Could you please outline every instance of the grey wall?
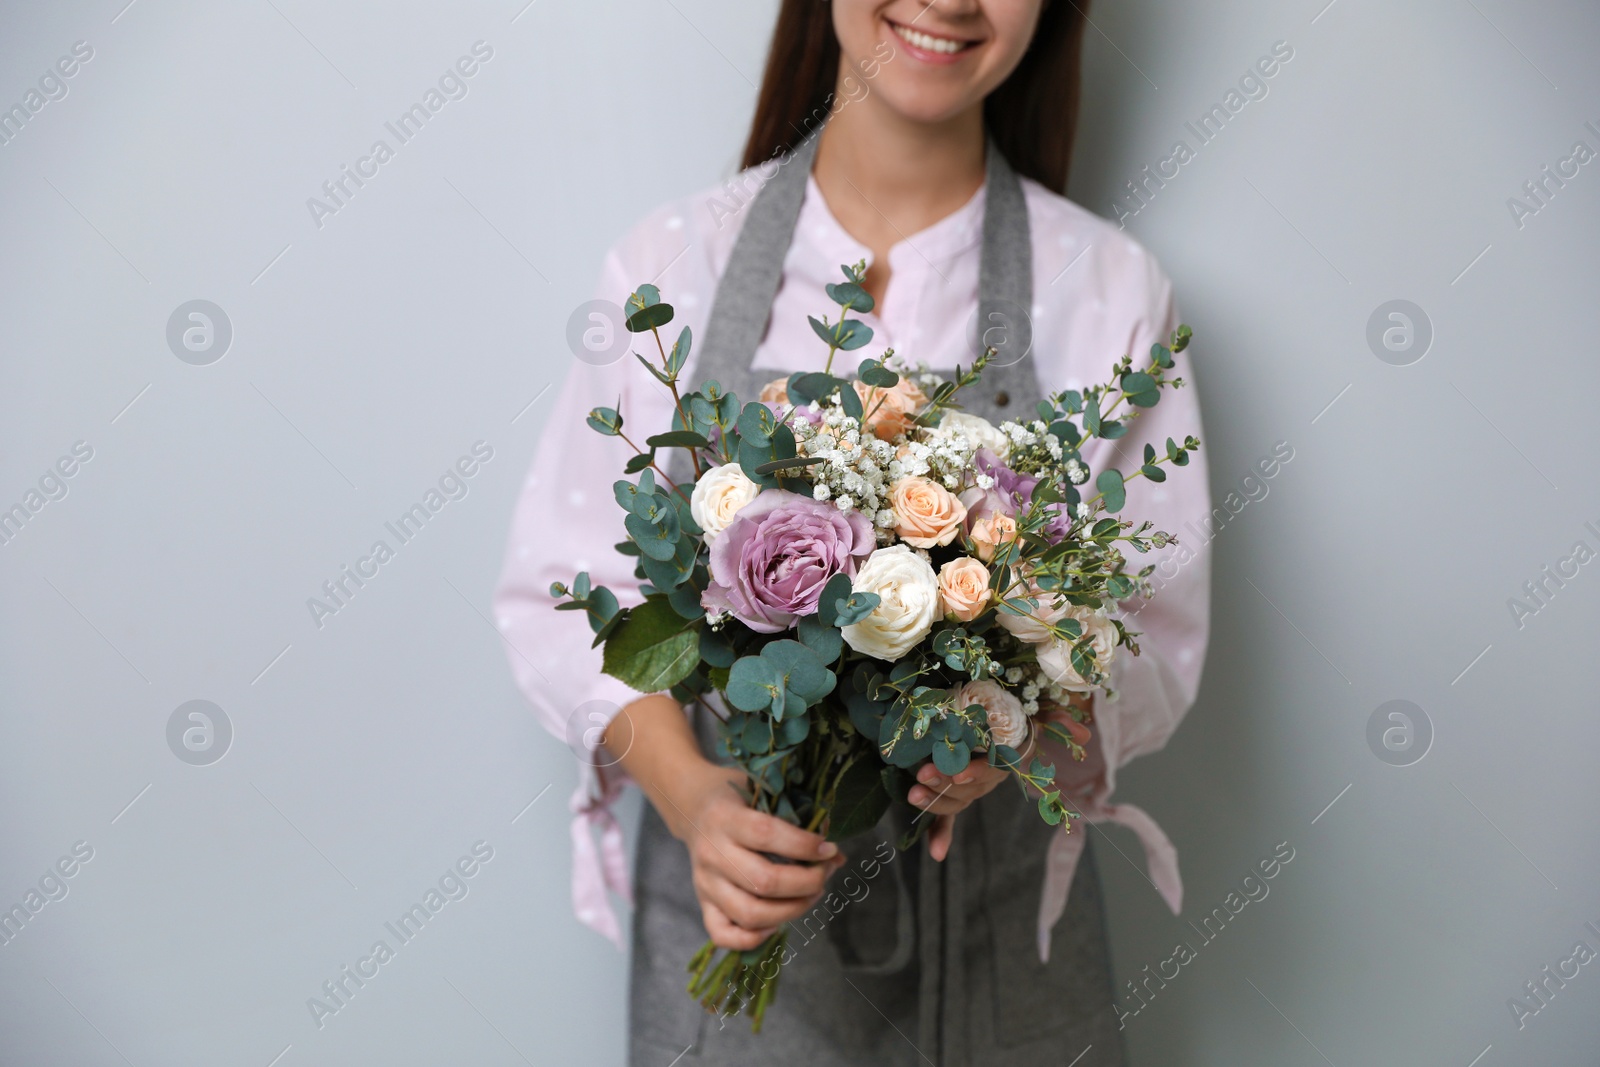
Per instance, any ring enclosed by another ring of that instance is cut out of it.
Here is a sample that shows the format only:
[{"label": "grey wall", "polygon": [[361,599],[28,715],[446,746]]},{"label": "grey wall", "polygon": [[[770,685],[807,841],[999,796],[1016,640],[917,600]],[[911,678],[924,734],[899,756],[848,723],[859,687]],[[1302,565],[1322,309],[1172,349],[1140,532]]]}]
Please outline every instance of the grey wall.
[{"label": "grey wall", "polygon": [[[324,5],[285,0],[231,6],[114,0],[90,5],[7,5],[0,42],[0,106],[17,102],[79,40],[94,54],[0,151],[0,506],[19,504],[60,457],[93,450],[1,552],[0,906],[22,903],[59,860],[71,873],[0,953],[0,1060],[7,1064],[621,1063],[624,959],[569,917],[566,802],[576,771],[523,708],[487,613],[510,508],[567,353],[565,318],[589,293],[603,248],[646,209],[732,171],[774,6],[700,0]],[[1600,551],[1590,429],[1600,163],[1586,165],[1519,227],[1506,202],[1580,140],[1600,150],[1594,5],[1504,0],[1187,5],[1140,1],[1096,8],[1074,197],[1108,215],[1124,182],[1154,163],[1279,40],[1294,58],[1125,223],[1168,267],[1192,325],[1218,498],[1280,441],[1295,455],[1217,534],[1214,638],[1200,701],[1170,747],[1124,772],[1121,795],[1150,809],[1181,849],[1187,898],[1175,920],[1142,877],[1131,835],[1097,830],[1120,977],[1141,977],[1186,941],[1194,957],[1125,1024],[1139,1064],[1589,1064],[1600,1036],[1600,965],[1587,965],[1519,1028],[1507,1001],[1599,928],[1595,697],[1600,565],[1585,565],[1519,626],[1506,602],[1583,542]],[[494,457],[340,612],[315,625],[305,603],[480,440]],[[416,137],[319,228],[305,203],[481,39],[494,53]],[[319,1029],[305,1003],[481,841],[464,890]],[[1403,367],[1379,359],[1367,341],[1369,317],[1396,298],[1421,307],[1434,335],[1424,358]],[[233,333],[223,358],[197,366],[168,345],[168,318],[197,298],[221,307]],[[1195,927],[1285,841],[1295,858],[1208,943]],[[1433,736],[1424,756],[1368,742],[1369,719],[1395,699]],[[191,753],[168,723],[192,699],[220,707],[232,732]]]}]

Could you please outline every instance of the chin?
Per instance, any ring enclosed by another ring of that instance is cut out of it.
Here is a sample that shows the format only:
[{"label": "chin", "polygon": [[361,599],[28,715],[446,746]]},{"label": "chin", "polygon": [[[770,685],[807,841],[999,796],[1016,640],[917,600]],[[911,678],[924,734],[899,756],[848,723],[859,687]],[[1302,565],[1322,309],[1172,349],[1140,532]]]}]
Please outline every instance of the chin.
[{"label": "chin", "polygon": [[953,89],[936,79],[899,78],[892,84],[880,85],[876,87],[881,103],[898,115],[915,122],[933,124],[945,121],[965,111],[981,98],[973,94]]}]

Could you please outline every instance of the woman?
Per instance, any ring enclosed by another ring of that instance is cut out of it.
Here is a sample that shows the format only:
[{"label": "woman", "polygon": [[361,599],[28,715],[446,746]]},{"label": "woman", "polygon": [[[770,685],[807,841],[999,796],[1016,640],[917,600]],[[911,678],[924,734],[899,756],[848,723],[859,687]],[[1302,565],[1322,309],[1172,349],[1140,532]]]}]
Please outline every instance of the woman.
[{"label": "woman", "polygon": [[[1065,835],[1042,824],[1030,800],[981,763],[950,780],[926,765],[905,800],[936,820],[926,846],[898,855],[894,818],[841,851],[818,836],[744,807],[736,772],[715,763],[711,728],[664,694],[640,695],[602,674],[586,628],[555,612],[547,587],[584,568],[618,592],[636,586],[628,561],[609,547],[624,536],[609,486],[630,453],[583,426],[589,408],[614,404],[644,434],[668,427],[672,401],[634,359],[575,364],[555,405],[517,513],[496,609],[520,684],[551,730],[564,734],[584,758],[574,833],[574,899],[581,920],[621,943],[606,891],[628,897],[620,832],[608,809],[630,779],[648,797],[636,859],[630,1062],[740,1064],[1122,1064],[1123,1054],[1088,826]],[[793,371],[820,369],[825,355],[805,318],[831,306],[823,289],[843,264],[866,260],[874,345],[946,371],[991,343],[1002,353],[965,408],[995,420],[1027,416],[1043,392],[1103,380],[1116,357],[1143,354],[1177,325],[1169,283],[1151,257],[1113,227],[1063,198],[1076,109],[1082,7],[1063,0],[784,0],[741,173],[723,186],[654,212],[607,256],[598,295],[615,303],[645,281],[655,282],[699,340],[686,379],[716,378],[745,398]],[[1176,911],[1180,894],[1174,849],[1147,815],[1108,800],[1117,766],[1164,743],[1194,697],[1206,640],[1207,559],[1188,555],[1138,617],[1143,655],[1117,659],[1116,701],[1099,703],[1088,761],[1057,761],[1075,805],[1090,820],[1123,821],[1143,838],[1152,881]],[[762,1033],[706,1015],[684,992],[686,962],[708,934],[719,946],[748,950],[786,923],[795,952]],[[1135,482],[1127,509],[1175,532],[1209,512],[1203,465],[1161,486]],[[1181,389],[1137,422],[1123,449],[1200,431],[1193,389]]]}]

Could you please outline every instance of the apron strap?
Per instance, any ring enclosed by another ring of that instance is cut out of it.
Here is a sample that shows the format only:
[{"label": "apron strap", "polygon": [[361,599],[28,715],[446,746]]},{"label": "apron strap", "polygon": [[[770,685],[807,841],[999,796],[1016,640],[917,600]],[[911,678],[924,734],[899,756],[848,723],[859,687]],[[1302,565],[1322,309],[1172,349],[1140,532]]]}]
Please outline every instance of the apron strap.
[{"label": "apron strap", "polygon": [[702,381],[715,378],[726,388],[745,394],[752,359],[764,335],[806,191],[821,132],[820,126],[793,151],[763,166],[775,170],[744,209],[748,213],[718,284],[700,350],[696,377]]}]

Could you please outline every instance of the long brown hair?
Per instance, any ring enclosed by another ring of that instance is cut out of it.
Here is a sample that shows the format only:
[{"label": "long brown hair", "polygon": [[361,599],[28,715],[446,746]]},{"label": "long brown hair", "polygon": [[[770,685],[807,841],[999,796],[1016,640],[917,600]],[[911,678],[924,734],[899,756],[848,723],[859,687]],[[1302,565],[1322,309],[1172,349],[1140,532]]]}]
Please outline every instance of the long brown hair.
[{"label": "long brown hair", "polygon": [[[1057,192],[1065,193],[1079,104],[1081,48],[1088,0],[1046,0],[1033,38],[1017,69],[984,100],[985,126],[1014,169]],[[815,129],[829,114],[839,75],[840,48],[833,29],[831,4],[812,0],[782,0],[742,164],[746,169],[787,153]]]}]

